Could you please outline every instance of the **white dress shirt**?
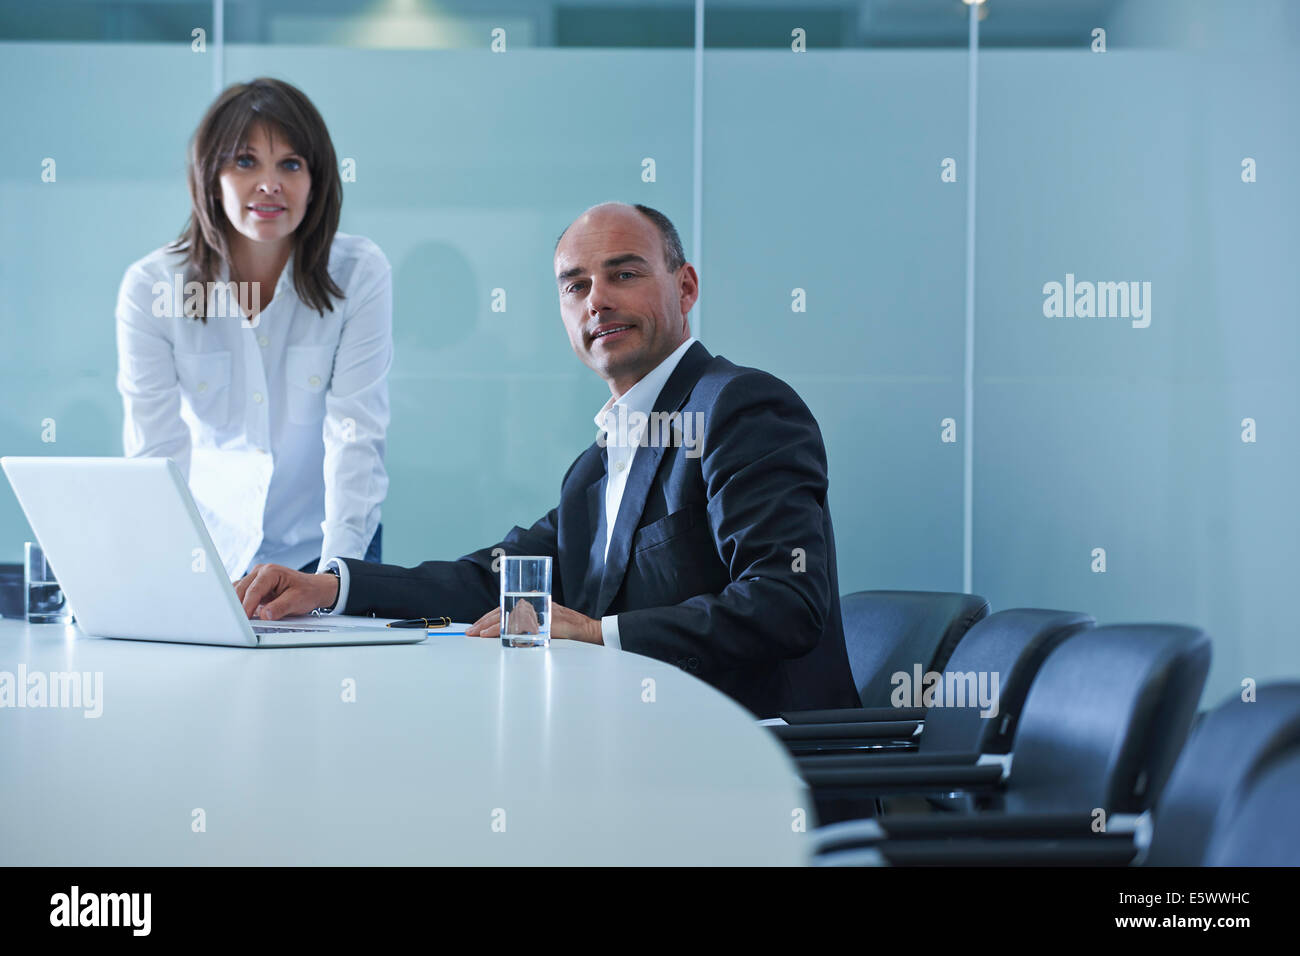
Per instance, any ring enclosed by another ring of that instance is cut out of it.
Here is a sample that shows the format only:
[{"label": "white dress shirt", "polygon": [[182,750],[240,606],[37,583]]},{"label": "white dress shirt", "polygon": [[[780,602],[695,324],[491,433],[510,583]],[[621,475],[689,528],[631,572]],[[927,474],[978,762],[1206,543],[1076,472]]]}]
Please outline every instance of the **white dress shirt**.
[{"label": "white dress shirt", "polygon": [[[625,436],[619,427],[620,415],[616,407],[623,406],[628,417],[633,412],[640,412],[648,418],[664,386],[685,353],[697,340],[692,336],[685,341],[658,365],[619,397],[611,397],[594,417],[594,422],[603,435],[607,456],[607,476],[605,506],[607,531],[605,547],[606,558],[627,481],[644,426],[630,427]],[[332,557],[321,564],[322,571],[332,568],[337,571],[339,578],[338,596],[330,613],[341,614],[347,602],[350,581],[347,563]],[[605,646],[621,649],[616,615],[607,615],[601,618],[602,639]]]},{"label": "white dress shirt", "polygon": [[[322,316],[301,301],[294,290],[292,256],[284,268],[271,300],[252,321],[243,319],[237,305],[223,311],[210,293],[206,325],[176,308],[184,297],[183,256],[160,248],[126,269],[116,308],[118,387],[124,402],[123,440],[126,457],[172,457],[186,478],[228,575],[236,579],[254,564],[271,562],[297,568],[324,554],[362,558],[378,526],[388,483],[383,457],[390,415],[386,377],[393,361],[391,267],[380,249],[365,237],[336,233],[329,255],[329,273],[346,296]],[[227,269],[216,280],[226,283]]]}]

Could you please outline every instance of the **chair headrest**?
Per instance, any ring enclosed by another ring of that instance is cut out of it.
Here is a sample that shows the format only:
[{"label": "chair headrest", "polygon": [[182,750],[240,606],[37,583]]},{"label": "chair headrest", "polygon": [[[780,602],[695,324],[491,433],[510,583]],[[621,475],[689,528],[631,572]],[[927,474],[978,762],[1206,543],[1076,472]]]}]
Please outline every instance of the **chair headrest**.
[{"label": "chair headrest", "polygon": [[984,682],[997,691],[996,713],[986,718],[977,706],[936,706],[927,712],[925,733],[920,737],[918,749],[925,753],[952,752],[1007,753],[1011,746],[1028,691],[1045,659],[1063,640],[1095,625],[1091,615],[1067,611],[1022,608],[999,611],[979,621],[961,638],[943,671],[945,682],[953,674],[955,684],[964,677],[967,684]]},{"label": "chair headrest", "polygon": [[911,673],[914,663],[919,663],[924,671],[942,669],[956,644],[969,628],[988,614],[989,604],[982,596],[961,593],[914,591],[863,591],[841,596],[841,608],[846,647],[855,684],[864,707],[890,707],[891,675],[899,671]]},{"label": "chair headrest", "polygon": [[1300,681],[1267,683],[1256,687],[1253,701],[1235,695],[1202,717],[1193,729],[1155,811],[1153,837],[1146,860],[1149,865],[1205,865],[1217,829],[1238,817],[1250,784],[1268,763],[1297,745],[1300,740]]},{"label": "chair headrest", "polygon": [[1138,813],[1148,808],[1164,786],[1191,724],[1210,664],[1211,648],[1208,636],[1197,628],[1171,624],[1127,624],[1106,626],[1082,632],[1063,641],[1046,659],[1028,694],[1016,737],[1007,798],[1008,810],[1023,805],[1023,809]]}]

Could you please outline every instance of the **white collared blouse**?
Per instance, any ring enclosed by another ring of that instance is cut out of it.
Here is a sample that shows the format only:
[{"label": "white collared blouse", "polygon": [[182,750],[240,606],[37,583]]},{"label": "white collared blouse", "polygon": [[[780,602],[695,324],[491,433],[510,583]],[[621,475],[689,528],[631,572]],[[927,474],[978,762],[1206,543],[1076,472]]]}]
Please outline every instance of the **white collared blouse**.
[{"label": "white collared blouse", "polygon": [[[270,303],[251,321],[221,301],[228,272],[219,277],[222,289],[184,288],[183,255],[159,249],[127,268],[116,307],[118,386],[124,405],[123,447],[127,457],[171,457],[184,473],[228,575],[236,579],[254,564],[273,562],[297,568],[323,555],[362,558],[378,526],[388,483],[383,454],[390,416],[387,380],[393,357],[391,267],[379,247],[364,237],[336,233],[330,250],[329,273],[346,295],[322,316],[299,300],[292,283],[293,258],[285,266]],[[210,313],[206,324],[184,314],[184,298],[203,293]]]}]

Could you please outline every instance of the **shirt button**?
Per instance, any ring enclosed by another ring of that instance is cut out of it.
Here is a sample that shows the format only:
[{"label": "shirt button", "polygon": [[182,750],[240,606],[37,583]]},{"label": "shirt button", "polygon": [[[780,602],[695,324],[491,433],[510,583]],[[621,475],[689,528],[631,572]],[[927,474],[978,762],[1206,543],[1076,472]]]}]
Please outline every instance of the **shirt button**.
[{"label": "shirt button", "polygon": [[269,340],[266,336],[262,335],[258,337],[258,344],[263,347],[269,346]]},{"label": "shirt button", "polygon": [[309,384],[313,386],[316,386],[320,384],[320,377],[316,375],[312,375],[308,380]]},{"label": "shirt button", "polygon": [[626,469],[626,463],[621,461],[616,464],[616,471],[621,472]]},{"label": "shirt button", "polygon": [[262,403],[264,399],[262,392],[253,392],[253,400],[257,403]]},{"label": "shirt button", "polygon": [[202,392],[206,391],[207,387],[207,383],[204,381],[202,381],[197,384],[197,391]]}]

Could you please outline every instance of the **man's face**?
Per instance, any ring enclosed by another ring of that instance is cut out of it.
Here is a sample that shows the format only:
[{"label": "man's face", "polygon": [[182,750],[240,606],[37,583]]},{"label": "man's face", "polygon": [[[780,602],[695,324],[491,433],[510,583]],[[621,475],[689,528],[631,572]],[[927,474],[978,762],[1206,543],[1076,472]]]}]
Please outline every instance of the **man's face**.
[{"label": "man's face", "polygon": [[555,265],[562,316],[574,353],[606,381],[615,395],[620,395],[657,366],[690,335],[686,314],[698,298],[698,281],[693,267],[687,264],[671,274],[667,269],[662,238],[657,228],[634,208],[611,205],[592,208],[570,226],[556,250]]}]

